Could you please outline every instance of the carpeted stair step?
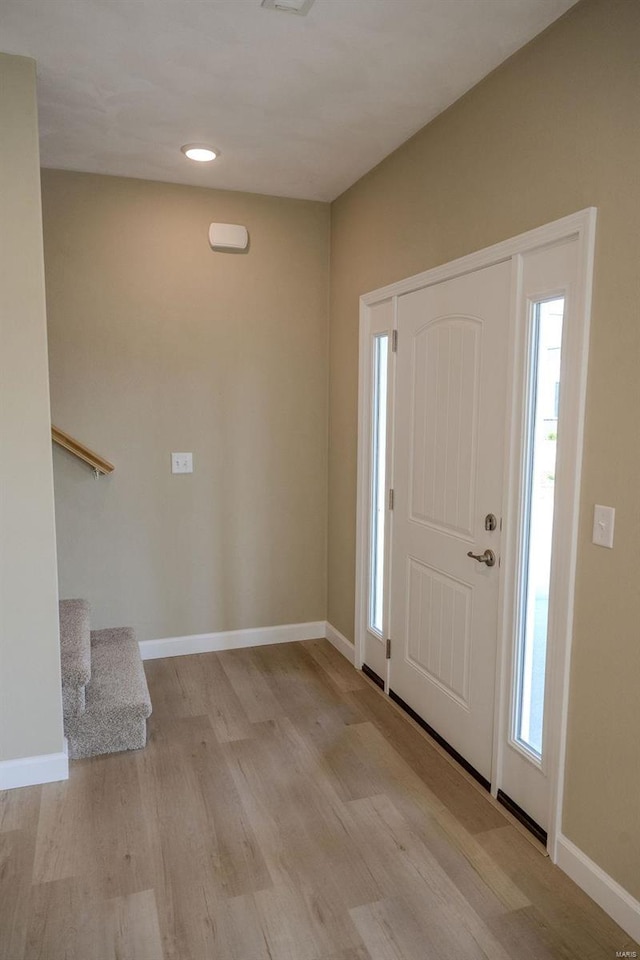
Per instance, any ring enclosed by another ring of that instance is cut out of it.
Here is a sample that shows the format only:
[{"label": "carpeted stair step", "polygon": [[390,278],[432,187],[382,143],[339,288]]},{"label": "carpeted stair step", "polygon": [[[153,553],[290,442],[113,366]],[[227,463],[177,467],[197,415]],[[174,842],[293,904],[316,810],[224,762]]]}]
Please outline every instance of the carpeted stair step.
[{"label": "carpeted stair step", "polygon": [[91,631],[91,651],[92,665],[91,680],[86,689],[86,710],[81,716],[71,719],[64,725],[68,741],[70,758],[74,759],[144,747],[146,743],[146,719],[151,715],[151,702],[138,646],[133,631],[128,628]]},{"label": "carpeted stair step", "polygon": [[59,611],[63,711],[65,720],[80,716],[85,711],[85,688],[91,678],[90,608],[87,601],[80,599],[60,600]]}]

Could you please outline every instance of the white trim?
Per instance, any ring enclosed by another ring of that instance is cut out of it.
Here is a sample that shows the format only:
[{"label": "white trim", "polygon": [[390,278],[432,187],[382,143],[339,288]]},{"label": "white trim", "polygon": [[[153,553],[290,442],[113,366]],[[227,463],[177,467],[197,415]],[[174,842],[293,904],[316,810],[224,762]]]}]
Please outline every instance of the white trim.
[{"label": "white trim", "polygon": [[310,622],[231,631],[143,641],[138,642],[142,661],[154,659],[228,650],[256,646],[321,638],[325,637],[325,621]]},{"label": "white trim", "polygon": [[[503,529],[510,530],[515,520],[517,529],[517,506],[513,501],[512,490],[517,481],[517,467],[512,453],[516,438],[513,408],[513,401],[523,374],[523,364],[516,359],[524,356],[523,326],[520,316],[520,294],[522,282],[523,260],[521,255],[515,254],[512,261],[511,282],[510,324],[508,338],[508,355],[506,396],[510,411],[505,420],[503,493],[502,516]],[[507,683],[509,646],[506,625],[515,602],[509,553],[509,537],[505,536],[501,545],[502,562],[499,582],[498,611],[498,639],[496,653],[494,732],[491,781],[491,795],[497,798],[506,744],[503,733],[507,710],[504,703],[509,704],[510,691]]]},{"label": "white trim", "polygon": [[368,592],[367,578],[368,570],[367,558],[369,530],[369,517],[368,512],[370,475],[369,440],[369,427],[370,417],[368,404],[371,392],[371,378],[369,368],[370,351],[369,312],[362,296],[360,300],[359,335],[359,374],[357,459],[356,547],[355,580],[355,633],[354,664],[360,670],[364,661],[367,596]]},{"label": "white trim", "polygon": [[[591,226],[595,227],[596,208],[590,207],[583,210],[457,259],[367,293],[360,297],[361,307],[370,307],[386,299],[404,294],[446,280],[510,259],[519,253],[523,253],[582,234],[588,235]],[[361,308],[361,319],[364,312]]]},{"label": "white trim", "polygon": [[331,624],[327,622],[325,625],[325,637],[351,664],[355,666],[355,646]]},{"label": "white trim", "polygon": [[582,211],[582,226],[578,233],[578,278],[576,286],[576,315],[582,319],[578,339],[568,346],[576,355],[572,361],[579,376],[579,386],[567,415],[576,422],[576,431],[572,438],[573,449],[566,449],[565,471],[567,478],[567,498],[562,497],[561,509],[567,511],[566,523],[561,525],[561,534],[567,545],[565,576],[568,586],[567,607],[563,625],[566,641],[564,651],[560,651],[555,666],[557,711],[551,720],[559,731],[556,754],[552,759],[553,768],[551,772],[552,792],[551,821],[549,833],[549,851],[551,859],[556,863],[559,855],[558,841],[562,833],[562,816],[564,797],[564,775],[566,759],[571,655],[572,646],[581,490],[581,479],[586,402],[591,310],[594,272],[597,209],[592,207]]},{"label": "white trim", "polygon": [[19,758],[12,760],[0,761],[0,790],[5,790],[67,780],[69,773],[67,742],[65,738],[63,751],[59,753]]},{"label": "white trim", "polygon": [[640,902],[633,897],[580,849],[560,832],[556,840],[557,853],[557,865],[586,893],[636,941],[640,944]]},{"label": "white trim", "polygon": [[[369,561],[371,468],[371,443],[372,427],[371,404],[373,392],[372,373],[372,347],[374,335],[387,333],[391,336],[397,328],[397,301],[393,298],[386,297],[368,302],[366,296],[360,298],[359,341],[358,416],[357,464],[356,546],[354,667],[361,669],[365,659],[366,638],[368,633]],[[388,367],[387,394],[387,438],[386,489],[393,488],[393,446],[395,383],[395,352],[390,348]],[[390,611],[388,598],[391,568],[391,549],[393,512],[387,509],[385,520],[385,600],[383,612],[383,633],[388,636]],[[385,301],[390,303],[392,312],[391,323],[377,325],[371,318],[371,308]],[[388,660],[384,671],[385,689],[388,693],[389,680]]]}]

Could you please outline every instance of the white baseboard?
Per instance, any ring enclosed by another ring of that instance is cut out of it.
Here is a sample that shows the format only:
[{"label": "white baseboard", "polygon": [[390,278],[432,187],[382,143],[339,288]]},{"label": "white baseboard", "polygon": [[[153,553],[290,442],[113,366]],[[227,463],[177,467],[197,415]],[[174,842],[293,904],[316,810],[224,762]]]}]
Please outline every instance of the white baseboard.
[{"label": "white baseboard", "polygon": [[20,758],[12,760],[0,761],[0,790],[7,790],[21,787],[37,785],[52,782],[67,780],[69,775],[67,744],[65,739],[63,752],[45,755]]},{"label": "white baseboard", "polygon": [[557,865],[636,941],[640,944],[640,903],[564,835],[560,834],[557,840]]},{"label": "white baseboard", "polygon": [[152,640],[140,641],[139,646],[142,660],[146,660],[236,649],[240,648],[320,638],[325,636],[325,621],[311,622],[240,630]]},{"label": "white baseboard", "polygon": [[324,635],[329,642],[353,665],[355,664],[355,649],[354,644],[350,643],[345,636],[340,633],[337,629],[327,622],[325,626],[325,631]]}]

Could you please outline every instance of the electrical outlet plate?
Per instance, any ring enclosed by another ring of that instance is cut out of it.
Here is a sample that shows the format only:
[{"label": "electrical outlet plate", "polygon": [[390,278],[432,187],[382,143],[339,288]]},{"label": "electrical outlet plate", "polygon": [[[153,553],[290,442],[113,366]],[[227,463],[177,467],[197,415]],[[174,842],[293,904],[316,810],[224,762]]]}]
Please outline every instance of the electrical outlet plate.
[{"label": "electrical outlet plate", "polygon": [[192,453],[178,452],[172,452],[171,457],[172,473],[176,474],[181,473],[193,473],[193,457]]},{"label": "electrical outlet plate", "polygon": [[611,507],[599,505],[595,505],[594,512],[593,531],[592,540],[594,544],[612,549],[613,545],[615,515],[615,509]]},{"label": "electrical outlet plate", "polygon": [[303,16],[307,14],[314,0],[262,0],[262,6],[267,9],[272,9],[281,12],[290,13]]}]

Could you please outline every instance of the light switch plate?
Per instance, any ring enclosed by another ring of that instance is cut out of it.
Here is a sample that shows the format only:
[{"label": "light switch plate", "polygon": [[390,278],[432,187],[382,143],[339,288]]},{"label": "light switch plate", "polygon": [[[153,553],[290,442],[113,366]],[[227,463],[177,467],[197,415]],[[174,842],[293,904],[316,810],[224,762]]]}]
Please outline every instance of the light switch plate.
[{"label": "light switch plate", "polygon": [[171,457],[172,473],[176,474],[181,473],[193,473],[193,455],[189,452],[172,452]]},{"label": "light switch plate", "polygon": [[594,510],[593,535],[592,540],[594,544],[612,549],[613,544],[615,517],[615,509],[611,507],[599,505],[595,505]]}]

